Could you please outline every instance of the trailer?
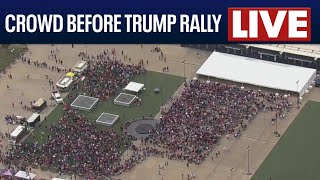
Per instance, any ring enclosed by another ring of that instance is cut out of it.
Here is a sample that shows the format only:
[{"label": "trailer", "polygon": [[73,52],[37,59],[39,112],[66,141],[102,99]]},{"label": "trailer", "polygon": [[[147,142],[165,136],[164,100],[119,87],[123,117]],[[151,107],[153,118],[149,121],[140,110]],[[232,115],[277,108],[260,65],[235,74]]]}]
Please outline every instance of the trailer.
[{"label": "trailer", "polygon": [[26,131],[26,127],[21,125],[19,125],[10,135],[10,140],[14,142],[13,143],[19,142],[23,137],[24,136]]},{"label": "trailer", "polygon": [[75,73],[80,74],[84,71],[85,71],[88,66],[88,62],[86,61],[80,61],[78,62],[74,65],[73,70]]},{"label": "trailer", "polygon": [[47,107],[47,101],[43,98],[39,98],[34,104],[33,102],[32,108],[34,111],[39,112],[40,112]]},{"label": "trailer", "polygon": [[35,112],[32,116],[31,115],[27,121],[28,126],[33,127],[35,127],[38,122],[40,122],[40,114],[36,113]]}]

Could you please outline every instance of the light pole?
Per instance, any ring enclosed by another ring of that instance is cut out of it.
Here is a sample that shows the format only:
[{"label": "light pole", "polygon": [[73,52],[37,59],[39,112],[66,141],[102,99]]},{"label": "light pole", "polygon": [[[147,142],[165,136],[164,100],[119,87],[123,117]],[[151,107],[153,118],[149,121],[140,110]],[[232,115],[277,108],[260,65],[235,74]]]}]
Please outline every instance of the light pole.
[{"label": "light pole", "polygon": [[[280,135],[277,128],[278,121],[278,117],[277,115],[275,119],[274,117],[275,125],[275,132],[274,133],[276,137],[280,137]],[[277,91],[276,96],[276,104],[278,104],[278,98],[279,94]]]},{"label": "light pole", "polygon": [[88,57],[88,51],[87,53],[88,46],[85,46],[86,54],[85,52],[86,58],[86,59],[90,59]]},{"label": "light pole", "polygon": [[235,168],[231,168],[230,171],[230,180],[232,180],[232,173],[234,169]]},{"label": "light pole", "polygon": [[299,80],[296,82],[297,86],[297,108],[299,105]]},{"label": "light pole", "polygon": [[161,102],[161,106],[163,106],[163,102],[162,91],[162,86],[160,86],[160,96]]},{"label": "light pole", "polygon": [[184,80],[186,78],[185,75],[185,61],[187,60],[183,60],[184,68]]},{"label": "light pole", "polygon": [[277,118],[275,118],[275,132],[273,133],[277,134],[278,133],[277,128]]},{"label": "light pole", "polygon": [[6,126],[7,124],[7,132],[10,139],[10,134],[9,125],[7,122]]},{"label": "light pole", "polygon": [[127,152],[127,157],[129,154],[128,155],[129,151],[128,153],[129,149],[129,145],[128,143]]},{"label": "light pole", "polygon": [[276,137],[280,137],[280,134],[277,129],[277,124],[278,122],[276,117],[275,119],[275,132],[274,133]]},{"label": "light pole", "polygon": [[249,160],[250,154],[250,146],[247,147],[248,158],[247,161],[248,159],[247,166],[247,173],[245,174],[249,175],[253,174],[250,172],[250,163],[249,162],[250,158]]}]

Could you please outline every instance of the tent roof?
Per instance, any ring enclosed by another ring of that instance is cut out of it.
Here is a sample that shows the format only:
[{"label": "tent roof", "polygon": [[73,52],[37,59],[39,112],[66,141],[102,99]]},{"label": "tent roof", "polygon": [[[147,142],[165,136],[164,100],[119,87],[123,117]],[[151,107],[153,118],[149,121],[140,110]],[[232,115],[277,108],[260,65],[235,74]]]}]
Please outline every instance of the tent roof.
[{"label": "tent roof", "polygon": [[25,128],[25,126],[20,125],[18,126],[17,127],[10,135],[12,137],[17,137]]},{"label": "tent roof", "polygon": [[287,91],[300,93],[302,96],[305,86],[316,76],[316,70],[314,69],[295,66],[266,61],[262,60],[227,54],[215,52],[213,52],[203,65],[199,69],[197,72],[198,75],[202,75],[241,83],[250,84],[258,86]]},{"label": "tent roof", "polygon": [[36,119],[41,115],[37,113],[33,113],[29,118],[27,121],[29,123],[31,123],[35,121],[35,119]]},{"label": "tent roof", "polygon": [[69,86],[73,81],[72,77],[64,76],[66,77],[62,77],[56,84],[56,86],[57,86],[61,88],[65,88]]},{"label": "tent roof", "polygon": [[73,77],[75,74],[73,72],[69,72],[65,75],[68,77]]},{"label": "tent roof", "polygon": [[144,84],[139,83],[135,82],[131,82],[123,89],[125,90],[135,92],[137,93],[138,92],[144,87]]}]

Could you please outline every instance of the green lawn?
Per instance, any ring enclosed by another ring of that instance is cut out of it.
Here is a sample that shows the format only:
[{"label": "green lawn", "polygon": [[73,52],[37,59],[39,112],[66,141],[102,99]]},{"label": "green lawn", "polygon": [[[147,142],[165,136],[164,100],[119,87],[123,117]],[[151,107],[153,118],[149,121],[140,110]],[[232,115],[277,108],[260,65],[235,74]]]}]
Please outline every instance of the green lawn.
[{"label": "green lawn", "polygon": [[[6,45],[2,44],[1,46],[0,44],[0,72],[1,72],[6,69],[5,68],[9,66],[11,62],[18,58],[21,53],[26,51],[27,49],[28,48],[24,45]],[[11,51],[13,47],[15,49],[12,53]]]},{"label": "green lawn", "polygon": [[[94,110],[88,113],[84,112],[83,113],[90,121],[94,122],[100,115],[103,112],[111,113],[120,115],[120,120],[112,127],[119,133],[121,124],[132,121],[136,118],[140,118],[143,116],[155,116],[159,112],[161,104],[163,104],[172,96],[179,86],[183,83],[184,79],[183,77],[174,76],[161,73],[153,72],[148,71],[146,75],[136,76],[133,81],[138,82],[145,84],[146,91],[145,91],[139,96],[142,98],[143,104],[140,106],[126,107],[115,105],[113,103],[113,99],[110,101],[100,101],[96,106]],[[33,135],[28,137],[27,141],[38,141],[42,143],[48,134],[49,127],[57,121],[63,114],[63,105],[58,105],[47,118],[47,120],[41,123],[41,127],[37,128],[33,133]],[[158,94],[153,93],[154,88],[160,88],[162,93]],[[41,141],[40,135],[41,131],[45,133],[44,137]],[[108,127],[98,125],[102,128],[106,128]]]},{"label": "green lawn", "polygon": [[320,170],[319,172],[320,164],[320,130],[319,132],[320,124],[320,103],[311,101],[309,101],[298,115],[294,121],[283,135],[272,151],[261,165],[252,178],[252,180],[268,180],[272,177],[272,180],[320,180]]}]

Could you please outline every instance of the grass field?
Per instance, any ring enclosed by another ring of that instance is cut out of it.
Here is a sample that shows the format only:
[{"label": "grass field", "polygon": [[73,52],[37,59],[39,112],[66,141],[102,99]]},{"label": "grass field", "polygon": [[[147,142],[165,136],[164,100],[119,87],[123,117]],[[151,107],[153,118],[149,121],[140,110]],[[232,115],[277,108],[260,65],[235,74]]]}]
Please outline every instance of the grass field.
[{"label": "grass field", "polygon": [[[12,62],[17,58],[18,58],[21,53],[27,50],[27,47],[24,45],[0,45],[0,72],[1,72],[6,69],[5,68],[9,66],[11,62]],[[14,48],[14,51],[11,52],[12,48]]]},{"label": "grass field", "polygon": [[252,178],[252,180],[273,180],[320,180],[320,173],[319,169],[320,165],[320,140],[319,142],[320,135],[319,131],[320,123],[320,103],[311,101],[309,101],[304,107],[273,149],[263,163],[258,169]]},{"label": "grass field", "polygon": [[[160,73],[156,72],[149,72],[145,75],[136,76],[133,81],[138,82],[145,84],[146,91],[145,91],[138,97],[141,97],[143,102],[141,106],[126,107],[115,105],[113,103],[113,99],[110,101],[101,101],[96,105],[95,109],[90,112],[82,112],[89,120],[93,122],[99,117],[102,112],[105,112],[120,115],[120,119],[113,127],[113,129],[120,133],[120,128],[121,124],[132,121],[136,118],[140,118],[143,116],[154,116],[160,111],[160,106],[166,102],[174,93],[181,84],[183,83],[184,79],[183,77],[174,76]],[[33,133],[33,135],[28,137],[27,141],[37,141],[43,143],[47,137],[49,128],[52,124],[56,124],[58,120],[63,114],[63,106],[59,105],[53,110],[47,118],[47,120],[41,123],[41,127],[38,127]],[[154,88],[160,88],[162,93],[158,94],[153,93]],[[41,131],[44,132],[43,139],[40,138]],[[102,128],[107,128],[107,127],[99,125]]]}]

